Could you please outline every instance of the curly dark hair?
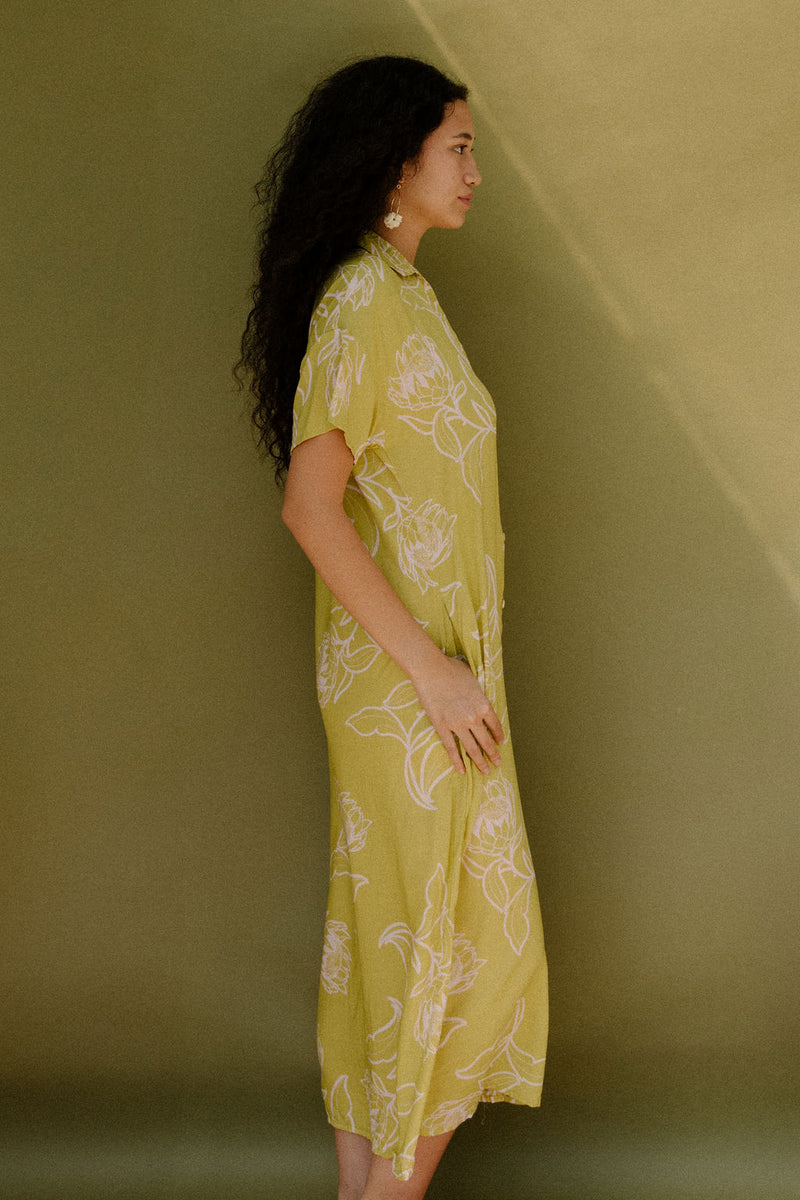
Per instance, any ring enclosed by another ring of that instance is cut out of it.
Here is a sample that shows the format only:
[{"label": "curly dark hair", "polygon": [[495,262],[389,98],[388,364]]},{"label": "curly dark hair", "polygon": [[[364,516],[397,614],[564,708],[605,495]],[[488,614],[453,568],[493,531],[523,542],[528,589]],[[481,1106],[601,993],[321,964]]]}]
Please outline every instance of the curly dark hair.
[{"label": "curly dark hair", "polygon": [[417,158],[425,138],[441,124],[448,104],[467,98],[467,90],[428,63],[409,57],[383,56],[357,60],[319,83],[293,117],[282,140],[269,159],[255,191],[263,216],[259,230],[257,278],[252,290],[253,303],[241,341],[241,355],[232,372],[241,390],[246,380],[256,402],[251,412],[259,442],[275,461],[276,482],[283,481],[290,461],[293,401],[306,348],[310,320],[321,288],[335,267],[356,247],[360,233],[373,227],[386,208],[387,198],[400,179],[404,164]]}]

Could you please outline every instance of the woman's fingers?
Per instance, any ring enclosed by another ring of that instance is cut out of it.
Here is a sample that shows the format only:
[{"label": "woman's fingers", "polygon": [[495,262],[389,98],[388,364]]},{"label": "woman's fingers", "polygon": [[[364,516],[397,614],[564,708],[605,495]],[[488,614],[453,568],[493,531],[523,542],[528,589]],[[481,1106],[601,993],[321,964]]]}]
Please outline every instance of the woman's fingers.
[{"label": "woman's fingers", "polygon": [[421,701],[444,745],[453,766],[461,775],[466,771],[462,750],[484,774],[489,772],[490,763],[499,766],[501,761],[498,747],[505,739],[501,722],[468,664],[459,659],[443,658],[435,674],[414,683]]},{"label": "woman's fingers", "polygon": [[466,769],[461,758],[455,738],[449,729],[439,730],[438,731],[449,756],[452,764],[457,772],[461,774],[465,774]]},{"label": "woman's fingers", "polygon": [[502,725],[495,711],[490,705],[488,709],[488,713],[484,715],[483,719],[484,723],[488,728],[491,734],[495,744],[503,744],[505,737]]},{"label": "woman's fingers", "polygon": [[458,735],[462,746],[465,751],[482,772],[488,773],[489,769],[488,759],[496,766],[500,766],[501,760],[495,739],[490,733],[485,724],[481,721],[465,730],[462,734]]},{"label": "woman's fingers", "polygon": [[[470,734],[479,747],[482,754],[492,761],[496,766],[500,765],[501,760],[495,737],[483,722],[477,727],[471,727]],[[474,755],[470,752],[470,756],[474,759]]]},{"label": "woman's fingers", "polygon": [[465,734],[459,739],[463,748],[481,772],[485,774],[489,773],[489,767],[483,750],[471,730],[467,730]]},{"label": "woman's fingers", "polygon": [[500,766],[500,756],[495,743],[484,726],[476,724],[475,730],[466,727],[460,734],[443,725],[438,731],[452,764],[458,773],[465,774],[465,767],[458,746],[458,742],[465,752],[483,773],[488,773],[489,767],[487,757],[496,765]]}]

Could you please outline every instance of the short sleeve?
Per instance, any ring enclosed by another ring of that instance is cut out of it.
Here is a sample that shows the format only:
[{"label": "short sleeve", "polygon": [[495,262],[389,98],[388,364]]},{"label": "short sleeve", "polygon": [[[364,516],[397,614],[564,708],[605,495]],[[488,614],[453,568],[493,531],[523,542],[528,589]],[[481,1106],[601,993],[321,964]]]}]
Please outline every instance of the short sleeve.
[{"label": "short sleeve", "polygon": [[356,460],[373,434],[381,386],[381,373],[375,360],[374,339],[369,336],[369,319],[361,312],[354,312],[347,289],[334,290],[327,293],[316,309],[310,327],[307,350],[302,362],[294,406],[292,448],[304,441],[336,428],[341,430],[353,456]]}]

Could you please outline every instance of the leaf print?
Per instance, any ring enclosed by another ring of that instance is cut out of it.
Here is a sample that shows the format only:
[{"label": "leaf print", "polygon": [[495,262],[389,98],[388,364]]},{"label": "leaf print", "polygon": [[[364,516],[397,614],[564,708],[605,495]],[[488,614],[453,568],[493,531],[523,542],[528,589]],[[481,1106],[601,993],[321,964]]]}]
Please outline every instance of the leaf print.
[{"label": "leaf print", "polygon": [[381,653],[380,648],[345,609],[337,605],[332,608],[330,625],[320,640],[317,652],[317,693],[321,708],[339,700],[352,684],[354,676],[368,670]]},{"label": "leaf print", "polygon": [[321,980],[324,990],[329,994],[341,993],[346,994],[352,963],[352,957],[349,947],[351,936],[346,923],[328,918],[325,927],[321,974]]},{"label": "leaf print", "polygon": [[[352,475],[345,488],[344,506],[347,516],[356,527],[369,552],[373,558],[377,556],[380,548],[380,530],[370,503],[363,493],[358,483]],[[358,460],[363,463],[368,454]]]},{"label": "leaf print", "polygon": [[371,1140],[375,1150],[394,1155],[393,1172],[399,1179],[408,1179],[413,1171],[415,1147],[419,1136],[415,1135],[398,1151],[393,1151],[397,1144],[401,1117],[409,1118],[424,1103],[425,1095],[411,1082],[396,1088],[388,1083],[381,1072],[370,1068],[362,1081],[368,1097]]},{"label": "leaf print", "polygon": [[444,315],[439,305],[434,292],[430,285],[422,276],[416,275],[403,280],[400,291],[402,300],[414,310],[427,312],[437,317]]},{"label": "leaf print", "polygon": [[400,1143],[402,1118],[410,1118],[402,1123],[403,1129],[418,1130],[421,1112],[425,1099],[425,1091],[417,1088],[415,1083],[397,1084],[398,1037],[405,1006],[397,998],[388,997],[393,1013],[385,1025],[367,1037],[368,1071],[362,1082],[369,1098],[369,1114],[371,1135],[374,1147],[394,1156],[393,1170],[398,1178],[408,1178],[413,1168],[413,1159],[418,1133],[412,1132],[405,1145]]},{"label": "leaf print", "polygon": [[317,650],[317,692],[320,706],[324,708],[333,698],[338,684],[337,680],[339,664],[339,645],[329,629],[323,635]]},{"label": "leaf print", "polygon": [[389,996],[388,1001],[392,1009],[392,1016],[386,1024],[367,1036],[367,1049],[369,1061],[372,1067],[394,1062],[397,1054],[397,1034],[403,1011],[403,1003],[397,999]]},{"label": "leaf print", "polygon": [[485,557],[486,581],[486,598],[475,614],[478,627],[473,633],[473,637],[479,642],[481,664],[477,673],[479,682],[490,701],[494,702],[497,685],[502,676],[502,649],[500,611],[498,601],[498,584],[497,571],[492,557],[488,553]]},{"label": "leaf print", "polygon": [[448,614],[454,622],[455,616],[457,594],[463,585],[461,581],[454,581],[440,589],[441,596],[446,601]]},{"label": "leaf print", "polygon": [[[408,499],[404,493],[397,495],[397,483],[392,472],[385,462],[377,454],[365,455],[358,466],[357,481],[357,488],[362,497],[377,509],[383,509],[390,500],[392,511]],[[366,448],[381,447],[384,435],[376,434],[365,444]]]},{"label": "leaf print", "polygon": [[348,1091],[348,1076],[344,1074],[338,1077],[328,1092],[323,1089],[323,1095],[331,1115],[332,1124],[337,1128],[356,1132],[353,1108],[353,1102]]},{"label": "leaf print", "polygon": [[368,307],[372,300],[375,286],[375,272],[373,266],[367,262],[361,262],[353,269],[350,278],[346,280],[341,296],[341,306],[348,305],[355,311],[363,307]]},{"label": "leaf print", "polygon": [[528,939],[530,931],[529,908],[534,875],[523,827],[515,818],[512,784],[501,774],[484,782],[481,805],[463,856],[463,865],[470,874],[481,880],[484,894],[491,905],[503,913],[505,934],[514,952],[519,955]]},{"label": "leaf print", "polygon": [[365,360],[365,355],[354,336],[339,328],[333,328],[323,341],[318,356],[319,363],[327,363],[326,382],[326,394],[329,418],[333,419],[348,407],[354,381],[359,384]]},{"label": "leaf print", "polygon": [[387,1082],[379,1071],[370,1068],[362,1082],[368,1097],[371,1137],[375,1145],[392,1145],[396,1139],[398,1128],[397,1098],[393,1087],[388,1086]]},{"label": "leaf print", "polygon": [[483,443],[487,436],[495,431],[494,419],[489,415],[488,424],[480,425],[474,432],[470,431],[471,422],[463,417],[463,426],[460,432],[462,447],[460,460],[464,482],[471,493],[481,504],[483,491],[483,468],[482,455]]},{"label": "leaf print", "polygon": [[519,998],[510,1026],[491,1047],[476,1057],[471,1064],[455,1073],[458,1078],[479,1081],[482,1092],[496,1091],[503,1094],[519,1086],[541,1087],[541,1067],[545,1058],[537,1058],[515,1045],[514,1036],[522,1021],[525,1009],[525,998]]},{"label": "leaf print", "polygon": [[437,449],[443,456],[459,463],[463,480],[477,502],[482,504],[483,472],[482,457],[484,440],[495,431],[494,410],[490,400],[473,385],[469,390],[464,380],[455,383],[451,372],[431,338],[416,334],[406,338],[396,357],[397,375],[389,380],[388,396],[401,411],[398,418],[418,432],[431,437]]},{"label": "leaf print", "polygon": [[418,929],[414,932],[405,922],[396,922],[386,928],[379,938],[379,946],[393,945],[401,955],[406,971],[406,1007],[415,1015],[414,1038],[426,1053],[432,1053],[451,1036],[454,1031],[467,1023],[463,1019],[444,1016],[448,993],[469,990],[485,960],[478,959],[475,949],[464,935],[454,936],[443,864],[438,864],[426,887],[426,905]]},{"label": "leaf print", "polygon": [[[374,735],[392,737],[404,743],[408,741],[406,728],[396,711],[390,706],[389,701],[393,698],[397,688],[395,688],[386,702],[381,706],[371,706],[361,710],[348,719],[348,725],[363,736],[370,736]],[[399,688],[405,688],[405,684],[399,684]]]},{"label": "leaf print", "polygon": [[437,807],[433,799],[433,791],[454,770],[440,738],[421,706],[411,681],[404,681],[396,686],[380,706],[366,706],[347,719],[347,725],[362,736],[381,736],[396,739],[405,747],[404,778],[409,796],[422,808],[433,810]]},{"label": "leaf print", "polygon": [[[403,1004],[395,998],[388,997],[393,1014],[385,1025],[367,1036],[368,1070],[362,1081],[368,1097],[370,1128],[374,1148],[392,1154],[396,1154],[401,1118],[411,1116],[424,1102],[425,1094],[412,1083],[397,1085],[397,1063],[399,1027],[403,1014]],[[413,1167],[413,1154],[418,1135],[413,1134],[408,1144],[400,1148],[402,1161],[396,1162],[395,1171],[403,1171],[406,1178]]]},{"label": "leaf print", "polygon": [[[363,508],[370,513],[371,524],[375,524],[373,510],[378,509],[388,513],[381,524],[383,532],[393,531],[397,547],[396,558],[401,571],[418,585],[423,593],[436,584],[431,572],[448,560],[452,552],[457,514],[451,514],[443,506],[431,499],[426,500],[414,508],[408,495],[400,490],[392,472],[376,455],[358,471],[357,489],[361,497],[368,502]],[[380,542],[379,533],[374,542],[376,549]]]},{"label": "leaf print", "polygon": [[422,1126],[422,1133],[427,1136],[435,1136],[449,1131],[472,1116],[481,1098],[481,1092],[476,1092],[460,1100],[441,1102],[425,1119]]}]

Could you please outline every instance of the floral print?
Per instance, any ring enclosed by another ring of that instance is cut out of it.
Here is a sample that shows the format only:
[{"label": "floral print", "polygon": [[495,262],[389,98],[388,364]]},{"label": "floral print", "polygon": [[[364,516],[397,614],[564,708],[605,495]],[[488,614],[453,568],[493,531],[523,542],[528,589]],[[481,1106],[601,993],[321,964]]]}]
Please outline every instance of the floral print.
[{"label": "floral print", "polygon": [[319,702],[322,708],[331,703],[338,701],[352,684],[354,676],[368,670],[380,653],[380,648],[356,623],[350,615],[340,606],[335,606],[330,626],[320,640],[317,650],[317,690]]},{"label": "floral print", "polygon": [[515,954],[521,954],[530,934],[529,916],[530,894],[535,877],[524,831],[515,819],[513,792],[509,781],[501,774],[485,781],[483,792],[483,800],[469,841],[464,851],[463,864],[468,872],[481,880],[487,901],[503,915],[503,932]]},{"label": "floral print", "polygon": [[366,818],[356,801],[349,793],[339,792],[337,797],[340,816],[340,829],[336,843],[331,854],[331,878],[344,875],[350,879],[353,887],[353,896],[357,894],[359,888],[369,882],[368,877],[352,870],[352,856],[365,848],[369,828],[372,822]]},{"label": "floral print", "polygon": [[522,1022],[525,1011],[525,999],[520,997],[509,1026],[492,1046],[479,1055],[468,1067],[455,1071],[460,1079],[479,1081],[482,1092],[508,1093],[521,1086],[539,1087],[543,1059],[538,1059],[518,1046],[513,1039]]},{"label": "floral print", "polygon": [[414,511],[404,511],[397,521],[397,537],[399,552],[399,565],[404,574],[415,582],[423,592],[436,583],[431,572],[451,555],[453,543],[453,530],[458,515],[451,515],[440,505],[432,500],[427,500]]},{"label": "floral print", "polygon": [[379,940],[379,946],[392,945],[401,953],[406,973],[406,1004],[415,1009],[413,1032],[415,1039],[427,1054],[435,1052],[439,1044],[443,1044],[454,1030],[465,1023],[463,1019],[444,1016],[447,995],[470,988],[484,960],[478,960],[474,949],[464,936],[460,935],[456,954],[454,948],[452,917],[447,898],[447,888],[443,866],[439,863],[426,888],[426,905],[419,928],[414,933],[404,922],[397,922],[385,929]]},{"label": "floral print", "polygon": [[468,663],[499,715],[508,737],[500,748],[501,764],[484,777],[467,758],[465,774],[457,774],[409,679],[317,579],[316,606],[316,686],[328,743],[331,777],[330,879],[319,990],[319,1054],[326,1111],[333,1126],[370,1138],[373,1151],[390,1159],[397,1178],[411,1177],[418,1138],[452,1130],[483,1102],[540,1103],[547,1025],[547,976],[535,879],[522,815],[506,712],[501,637],[504,549],[497,493],[494,408],[427,282],[397,250],[369,232],[324,288],[313,316],[295,402],[293,443],[338,429],[354,457],[343,505],[359,536],[406,607],[444,653]]},{"label": "floral print", "polygon": [[440,408],[448,403],[456,390],[460,394],[464,392],[463,384],[455,390],[452,372],[443,360],[433,340],[429,337],[414,334],[407,338],[396,356],[397,375],[389,381],[388,393],[390,398],[401,408],[413,411],[428,408]]},{"label": "floral print", "polygon": [[430,338],[423,338],[413,335],[407,339],[397,357],[398,375],[389,380],[388,395],[401,410],[399,418],[419,432],[431,437],[438,452],[459,464],[464,481],[476,502],[482,502],[482,453],[485,439],[495,431],[493,408],[480,393],[469,389],[464,380],[455,383],[451,371],[445,365]]},{"label": "floral print", "polygon": [[377,736],[391,738],[401,743],[405,751],[403,770],[407,796],[422,808],[432,810],[436,808],[434,793],[438,786],[446,782],[452,771],[449,759],[436,732],[421,707],[412,684],[408,680],[398,684],[378,707],[368,706],[360,710],[347,719],[347,725],[364,737]]},{"label": "floral print", "polygon": [[330,919],[326,920],[321,972],[322,985],[328,994],[339,993],[347,994],[352,962],[352,958],[349,946],[351,939],[350,931],[344,922]]}]

